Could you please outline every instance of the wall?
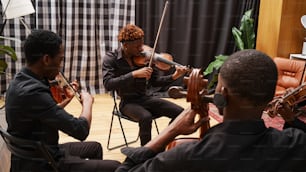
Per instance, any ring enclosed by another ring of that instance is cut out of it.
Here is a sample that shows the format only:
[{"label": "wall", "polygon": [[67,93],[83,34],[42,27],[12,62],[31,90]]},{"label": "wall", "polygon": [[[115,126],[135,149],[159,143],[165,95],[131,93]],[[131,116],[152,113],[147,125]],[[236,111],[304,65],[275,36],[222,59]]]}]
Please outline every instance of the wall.
[{"label": "wall", "polygon": [[290,53],[301,53],[302,49],[303,38],[306,37],[306,29],[304,29],[300,21],[301,16],[306,15],[306,0],[261,0],[260,5],[259,17],[257,35],[256,49],[260,50],[266,53],[272,57],[276,57],[276,56],[288,58]]}]

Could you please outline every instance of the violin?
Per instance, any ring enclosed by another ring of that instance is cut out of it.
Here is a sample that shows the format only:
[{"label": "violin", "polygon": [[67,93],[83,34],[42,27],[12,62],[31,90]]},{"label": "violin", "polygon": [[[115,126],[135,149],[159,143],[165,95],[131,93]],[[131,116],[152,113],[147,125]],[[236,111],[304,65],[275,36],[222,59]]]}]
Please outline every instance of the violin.
[{"label": "violin", "polygon": [[203,70],[199,69],[193,69],[188,77],[184,77],[184,82],[187,86],[187,91],[183,91],[183,90],[177,87],[175,87],[169,88],[169,92],[168,92],[170,97],[174,96],[174,98],[180,98],[184,96],[186,96],[186,101],[191,103],[191,108],[202,118],[206,119],[204,124],[200,127],[200,133],[198,138],[178,138],[173,141],[169,143],[166,149],[168,150],[182,143],[184,143],[192,141],[196,141],[202,138],[207,130],[210,128],[209,115],[208,116],[209,105],[213,100],[212,96],[208,95],[208,91],[207,87],[208,83],[208,80],[203,78]]},{"label": "violin", "polygon": [[[154,53],[153,58],[153,63],[159,70],[166,71],[170,70],[172,66],[184,66],[180,64],[173,61],[173,58],[171,54],[165,53]],[[140,54],[140,56],[137,56],[133,57],[133,63],[137,66],[148,66],[152,53],[152,48],[146,45],[144,45],[143,48],[144,49]]]},{"label": "violin", "polygon": [[72,96],[74,96],[79,100],[77,101],[81,102],[81,96],[77,90],[76,91],[72,84],[70,84],[66,78],[63,74],[64,73],[59,72],[59,73],[55,78],[54,80],[50,81],[49,82],[50,86],[50,90],[53,97],[56,102],[59,103],[63,102],[64,100],[68,98],[72,98]]},{"label": "violin", "polygon": [[292,110],[294,113],[294,111],[298,111],[301,107],[300,104],[304,102],[306,99],[306,81],[296,88],[291,90],[289,89],[284,95],[275,97],[273,99],[267,106],[266,109],[265,109],[268,115],[273,118],[274,117],[279,114],[278,113],[277,104],[282,103],[287,103]]}]

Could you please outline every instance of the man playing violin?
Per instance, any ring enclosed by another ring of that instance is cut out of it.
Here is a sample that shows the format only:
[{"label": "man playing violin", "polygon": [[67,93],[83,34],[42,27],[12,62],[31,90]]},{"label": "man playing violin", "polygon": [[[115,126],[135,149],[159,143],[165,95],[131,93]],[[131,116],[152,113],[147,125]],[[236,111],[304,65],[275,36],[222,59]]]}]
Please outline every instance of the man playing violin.
[{"label": "man playing violin", "polygon": [[[59,106],[52,96],[50,89],[50,80],[54,80],[59,73],[61,64],[64,58],[64,46],[60,37],[56,34],[50,31],[44,30],[34,30],[25,41],[24,46],[26,65],[21,71],[17,73],[11,82],[7,91],[6,98],[6,118],[8,125],[7,131],[14,136],[26,139],[42,141],[48,148],[51,154],[56,161],[60,171],[114,171],[120,163],[112,160],[102,160],[103,152],[100,142],[72,142],[61,144],[58,143],[59,139],[59,130],[81,141],[85,140],[89,134],[92,116],[92,107],[94,100],[92,96],[87,92],[81,92],[82,111],[79,117],[75,117],[63,109],[64,103]],[[47,162],[41,161],[34,161],[22,159],[13,154],[11,157],[11,172],[28,171],[53,171]],[[68,102],[72,99],[72,95],[68,95]]]},{"label": "man playing violin", "polygon": [[[120,30],[118,37],[119,42],[121,43],[121,47],[114,51],[106,54],[103,60],[103,79],[104,87],[108,90],[116,90],[121,99],[120,106],[120,110],[122,113],[139,122],[139,130],[141,145],[145,145],[151,138],[151,133],[152,119],[156,117],[166,116],[172,119],[176,118],[183,110],[183,108],[169,101],[154,97],[148,94],[147,86],[165,86],[170,84],[185,74],[187,70],[187,68],[183,66],[176,66],[176,71],[172,74],[165,76],[157,75],[158,71],[153,67],[146,66],[146,63],[140,63],[135,59],[143,55],[144,45],[144,31],[136,25],[128,24]],[[145,59],[141,61],[145,61]]]},{"label": "man playing violin", "polygon": [[[263,53],[256,50],[243,50],[233,54],[225,61],[220,70],[218,81],[214,97],[214,104],[218,107],[220,114],[223,114],[223,122],[214,126],[206,131],[200,140],[182,144],[168,151],[164,151],[166,146],[177,136],[183,134],[190,134],[196,131],[202,124],[206,122],[205,118],[196,118],[196,112],[189,107],[185,110],[160,134],[149,142],[144,147],[136,148],[123,148],[122,152],[128,156],[120,167],[116,171],[186,171],[238,171],[305,171],[306,151],[306,133],[301,130],[295,128],[294,122],[282,131],[272,128],[267,128],[264,123],[261,117],[264,110],[269,102],[273,99],[278,75],[276,66],[272,59]],[[290,123],[292,119],[289,114],[285,119]],[[279,107],[285,111],[280,113],[287,113],[287,107]]]}]

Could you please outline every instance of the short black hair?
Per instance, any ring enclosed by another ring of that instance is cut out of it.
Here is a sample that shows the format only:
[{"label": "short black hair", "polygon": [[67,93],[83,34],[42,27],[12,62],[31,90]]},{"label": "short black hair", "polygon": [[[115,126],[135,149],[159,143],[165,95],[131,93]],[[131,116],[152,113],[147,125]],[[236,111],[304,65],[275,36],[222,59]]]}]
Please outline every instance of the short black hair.
[{"label": "short black hair", "polygon": [[227,86],[233,93],[243,98],[245,98],[251,102],[255,105],[262,105],[266,104],[272,100],[274,96],[278,76],[277,72],[277,68],[273,60],[267,55],[257,50],[252,49],[248,49],[237,52],[233,54],[225,61],[220,70],[220,74],[224,81]]},{"label": "short black hair", "polygon": [[25,57],[28,64],[32,64],[38,61],[43,55],[47,54],[53,57],[59,53],[60,47],[62,43],[62,40],[60,36],[53,32],[48,30],[33,30],[29,36],[28,34],[28,36],[24,43],[24,47]]}]

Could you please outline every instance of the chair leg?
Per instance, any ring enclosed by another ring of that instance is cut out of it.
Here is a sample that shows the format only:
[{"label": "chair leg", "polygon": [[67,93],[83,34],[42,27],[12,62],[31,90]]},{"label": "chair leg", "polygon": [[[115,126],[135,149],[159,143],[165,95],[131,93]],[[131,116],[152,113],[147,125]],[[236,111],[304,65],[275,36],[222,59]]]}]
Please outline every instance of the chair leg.
[{"label": "chair leg", "polygon": [[109,132],[107,145],[107,149],[110,150],[109,145],[110,145],[110,141],[112,129],[113,124],[114,114],[112,114],[112,116],[110,126]]},{"label": "chair leg", "polygon": [[110,146],[110,141],[112,129],[113,120],[114,116],[114,113],[112,116],[110,129],[109,132],[107,147],[108,150],[113,150],[124,146],[128,147],[129,144],[137,142],[139,138],[139,134],[138,134],[136,139],[129,142],[127,141],[125,133],[123,127],[121,120],[122,119],[118,116],[117,116],[123,136],[124,140],[124,143],[122,144],[111,147]]},{"label": "chair leg", "polygon": [[159,131],[157,123],[155,119],[153,120],[157,131],[157,134],[159,134]]}]

